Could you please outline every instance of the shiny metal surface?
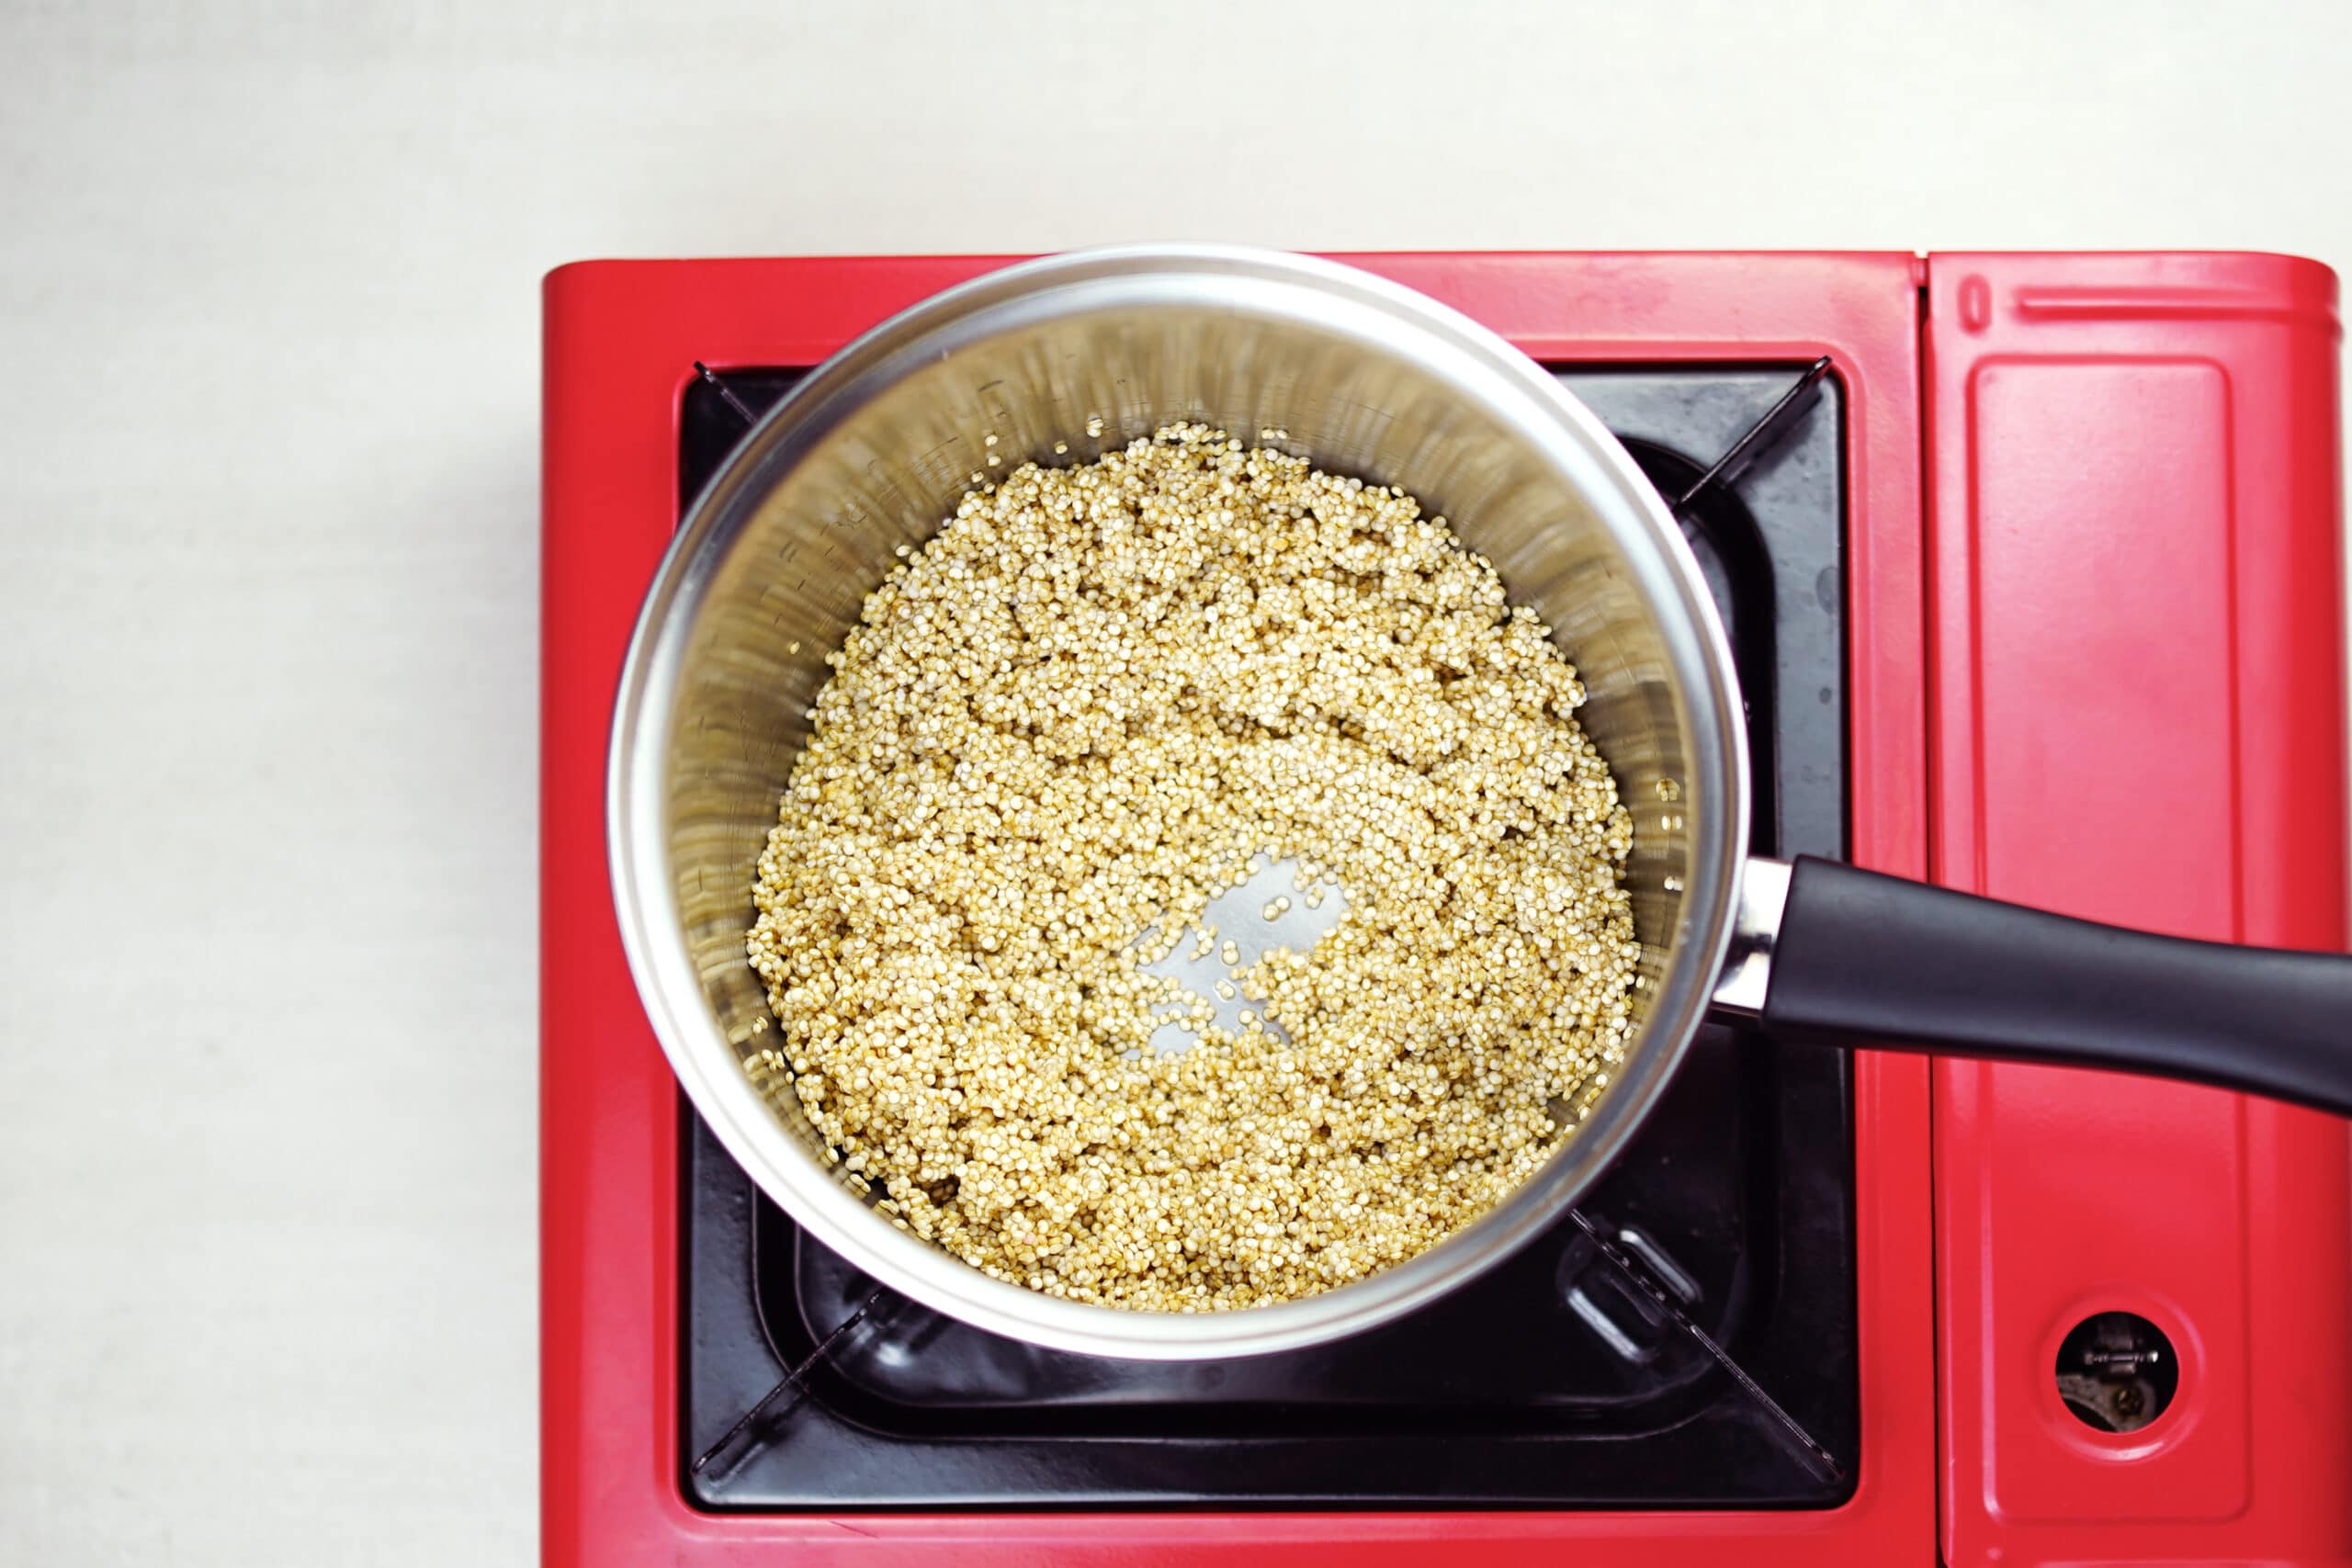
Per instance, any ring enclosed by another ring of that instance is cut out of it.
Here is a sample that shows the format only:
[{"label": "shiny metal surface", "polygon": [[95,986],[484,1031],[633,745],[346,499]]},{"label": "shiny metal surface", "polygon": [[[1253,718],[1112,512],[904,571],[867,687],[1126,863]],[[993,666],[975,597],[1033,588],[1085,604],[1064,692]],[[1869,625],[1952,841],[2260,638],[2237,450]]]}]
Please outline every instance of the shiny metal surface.
[{"label": "shiny metal surface", "polygon": [[1748,1018],[1761,1017],[1769,990],[1771,959],[1789,895],[1793,867],[1788,863],[1761,856],[1747,859],[1741,879],[1731,939],[1713,995],[1713,1010],[1722,1014]]},{"label": "shiny metal surface", "polygon": [[[694,508],[650,590],[621,681],[607,803],[614,890],[628,954],[655,1029],[688,1095],[733,1157],[810,1233],[878,1280],[929,1305],[1000,1333],[1077,1352],[1158,1359],[1216,1358],[1296,1347],[1348,1334],[1399,1314],[1488,1266],[1546,1226],[1604,1167],[1666,1086],[1710,999],[1733,926],[1747,821],[1744,732],[1727,647],[1696,567],[1659,498],[1607,430],[1536,366],[1483,328],[1417,294],[1336,264],[1272,253],[1191,247],[1090,252],[1017,265],[931,299],[861,338],[809,376],[765,418]],[[990,1279],[894,1225],[831,1166],[786,1083],[756,1087],[742,1066],[770,1027],[764,996],[743,954],[754,863],[834,649],[902,545],[920,545],[988,467],[985,455],[1077,463],[1175,420],[1199,420],[1311,457],[1321,467],[1408,488],[1496,563],[1514,600],[1538,608],[1589,686],[1584,722],[1611,761],[1637,828],[1628,874],[1645,953],[1635,1046],[1582,1127],[1514,1198],[1439,1247],[1387,1272],[1303,1302],[1213,1314],[1142,1314],[1062,1301]]]},{"label": "shiny metal surface", "polygon": [[[1341,919],[1348,905],[1343,886],[1327,877],[1306,887],[1299,862],[1262,853],[1250,858],[1247,880],[1209,899],[1199,917],[1204,935],[1232,943],[1235,958],[1228,964],[1219,946],[1185,942],[1141,967],[1145,973],[1173,979],[1185,989],[1187,1002],[1205,1008],[1217,1027],[1235,1033],[1243,1028],[1244,1010],[1261,1011],[1267,1032],[1286,1042],[1291,1038],[1280,1016],[1243,987],[1242,976],[1269,953],[1283,948],[1306,953]],[[1153,1031],[1149,1045],[1158,1054],[1177,1054],[1198,1043],[1198,1032],[1179,1016],[1179,1004],[1170,1003],[1159,1010],[1169,1018]]]}]

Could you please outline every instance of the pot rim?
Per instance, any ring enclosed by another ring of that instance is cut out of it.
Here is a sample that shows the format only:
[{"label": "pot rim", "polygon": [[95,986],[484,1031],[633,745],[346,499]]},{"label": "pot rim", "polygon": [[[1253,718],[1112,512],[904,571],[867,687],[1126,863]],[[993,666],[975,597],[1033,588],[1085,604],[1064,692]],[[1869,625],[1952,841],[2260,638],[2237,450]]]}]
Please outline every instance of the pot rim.
[{"label": "pot rim", "polygon": [[[1750,811],[1744,718],[1728,644],[1699,569],[1661,497],[1599,419],[1501,336],[1421,294],[1343,264],[1281,252],[1215,245],[1121,246],[1052,255],[994,271],[918,302],[858,337],[803,378],[757,425],[689,512],[661,564],[631,637],[616,696],[607,776],[607,845],[619,934],[649,1019],[688,1097],[724,1146],[763,1190],[816,1238],[884,1285],[984,1329],[1061,1350],[1127,1359],[1205,1359],[1278,1351],[1340,1338],[1404,1314],[1483,1272],[1554,1223],[1597,1179],[1664,1093],[1706,1010],[1733,931]],[[808,1159],[743,1069],[741,1054],[708,1007],[688,951],[668,864],[663,802],[669,731],[687,631],[724,549],[783,469],[794,433],[829,429],[900,367],[1060,310],[1098,310],[1125,294],[1145,303],[1177,293],[1212,301],[1240,298],[1305,314],[1417,360],[1464,389],[1578,486],[1624,546],[1669,658],[1691,810],[1688,887],[1650,1010],[1613,1080],[1572,1137],[1516,1194],[1435,1247],[1377,1274],[1299,1301],[1204,1314],[1148,1313],[1060,1299],[989,1276],[893,1224]]]}]

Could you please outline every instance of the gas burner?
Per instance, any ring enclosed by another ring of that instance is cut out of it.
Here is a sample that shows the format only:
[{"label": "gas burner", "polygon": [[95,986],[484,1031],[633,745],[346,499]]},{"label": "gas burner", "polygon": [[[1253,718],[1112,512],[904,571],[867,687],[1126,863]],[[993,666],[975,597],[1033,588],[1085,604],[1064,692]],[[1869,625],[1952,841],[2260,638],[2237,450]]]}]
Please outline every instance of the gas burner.
[{"label": "gas burner", "polygon": [[[1833,1054],[1782,1053],[1749,1031],[1709,1029],[1655,1129],[1579,1211],[1489,1275],[1406,1319],[1338,1345],[1203,1368],[1073,1356],[1004,1340],[901,1300],[797,1231],[686,1112],[687,1489],[704,1507],[739,1509],[852,1502],[897,1506],[1399,1503],[1831,1506],[1850,1492],[1856,1401],[1847,1072]],[[1716,598],[1741,667],[1758,781],[1758,850],[1767,852],[1843,852],[1840,396],[1826,358],[1808,365],[1719,370],[1563,369],[1560,379],[1612,426],[1677,513]],[[797,373],[752,368],[717,373],[701,364],[683,402],[679,494],[694,497]]]}]

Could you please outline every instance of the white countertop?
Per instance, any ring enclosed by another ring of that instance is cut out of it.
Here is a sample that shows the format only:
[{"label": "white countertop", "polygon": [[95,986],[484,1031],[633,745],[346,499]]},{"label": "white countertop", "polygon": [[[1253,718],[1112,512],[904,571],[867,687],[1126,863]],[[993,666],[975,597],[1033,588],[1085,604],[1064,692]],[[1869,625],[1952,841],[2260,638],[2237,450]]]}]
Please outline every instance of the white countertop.
[{"label": "white countertop", "polygon": [[536,1543],[535,876],[538,276],[591,255],[1040,250],[1122,238],[1231,238],[1305,247],[2267,247],[2351,264],[2352,36],[2330,0],[2299,4],[1983,3],[1950,7],[1720,5],[668,6],[401,0],[385,4],[0,5],[0,1562],[393,1564],[527,1562]]}]

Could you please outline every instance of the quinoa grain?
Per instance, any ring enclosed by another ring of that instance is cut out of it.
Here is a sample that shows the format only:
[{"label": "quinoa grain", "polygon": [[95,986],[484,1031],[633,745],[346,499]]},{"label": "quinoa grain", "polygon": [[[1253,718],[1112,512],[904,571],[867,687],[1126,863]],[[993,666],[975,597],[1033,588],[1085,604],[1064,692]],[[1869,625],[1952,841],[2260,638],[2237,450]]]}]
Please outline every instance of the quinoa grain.
[{"label": "quinoa grain", "polygon": [[[1494,569],[1400,491],[1314,471],[1306,460],[1182,424],[1070,469],[1024,465],[967,497],[940,534],[894,569],[838,653],[759,868],[749,956],[767,987],[780,1039],[750,1064],[765,1092],[791,1092],[855,1179],[886,1190],[895,1220],[986,1271],[1061,1297],[1149,1311],[1216,1311],[1312,1295],[1411,1258],[1491,1208],[1548,1157],[1623,1060],[1639,952],[1621,872],[1633,830],[1604,761],[1573,718],[1585,692],[1532,610],[1510,606]],[[1348,908],[1309,953],[1276,949],[1234,977],[1261,1006],[1234,1034],[1145,964],[1187,942],[1208,949],[1201,911],[1263,856],[1301,861],[1308,908],[1335,879]],[[1202,1043],[1176,1055],[1149,1049],[1157,1009],[1183,1014]]]}]

